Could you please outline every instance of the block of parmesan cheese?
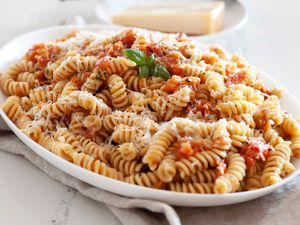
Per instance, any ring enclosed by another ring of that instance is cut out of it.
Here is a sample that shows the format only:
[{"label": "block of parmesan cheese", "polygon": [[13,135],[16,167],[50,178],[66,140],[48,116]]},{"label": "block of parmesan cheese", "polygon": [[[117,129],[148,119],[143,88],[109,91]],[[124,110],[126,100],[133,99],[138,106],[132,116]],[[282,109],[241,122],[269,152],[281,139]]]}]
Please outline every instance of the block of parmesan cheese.
[{"label": "block of parmesan cheese", "polygon": [[169,4],[157,4],[155,5],[151,4],[130,8],[120,12],[112,16],[112,22],[121,25],[144,28],[152,30],[156,30],[166,32],[182,32],[193,35],[208,34],[218,31],[222,28],[225,5],[223,1],[213,1],[215,2],[195,3],[175,3],[171,5]]}]

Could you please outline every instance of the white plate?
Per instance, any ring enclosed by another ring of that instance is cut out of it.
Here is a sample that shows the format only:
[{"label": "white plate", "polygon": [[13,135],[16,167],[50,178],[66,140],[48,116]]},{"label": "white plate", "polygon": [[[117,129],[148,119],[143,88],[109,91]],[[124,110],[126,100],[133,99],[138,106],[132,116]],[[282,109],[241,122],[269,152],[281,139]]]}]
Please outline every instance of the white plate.
[{"label": "white plate", "polygon": [[[150,199],[157,200],[168,203],[172,205],[183,206],[217,206],[238,203],[254,199],[265,195],[280,187],[295,178],[300,172],[300,160],[295,160],[294,164],[298,170],[278,184],[260,189],[251,191],[219,195],[209,194],[199,194],[179,193],[142,187],[125,183],[93,173],[87,170],[81,168],[53,154],[30,139],[17,128],[1,109],[0,113],[6,123],[19,138],[31,149],[37,154],[50,163],[67,173],[93,186],[118,194],[129,197]],[[55,39],[76,28],[72,26],[63,26],[61,27],[54,27],[35,31],[21,36],[11,41],[0,49],[0,71],[5,72],[10,64],[11,64],[24,55],[31,46],[36,43]],[[282,100],[283,108],[292,113],[300,115],[300,106],[297,100],[290,93],[286,93]],[[112,27],[89,25],[79,28],[85,30],[97,31],[110,29]],[[265,73],[261,73],[261,76],[268,85],[279,85],[273,80]],[[0,103],[5,102],[5,96],[1,91],[0,96]]]}]

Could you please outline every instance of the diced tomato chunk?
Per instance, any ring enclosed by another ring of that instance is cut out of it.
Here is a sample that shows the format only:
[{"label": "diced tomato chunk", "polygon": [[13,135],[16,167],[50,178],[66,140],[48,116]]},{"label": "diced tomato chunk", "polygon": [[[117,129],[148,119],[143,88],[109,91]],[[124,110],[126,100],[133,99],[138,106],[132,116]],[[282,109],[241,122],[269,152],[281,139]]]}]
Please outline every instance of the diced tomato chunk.
[{"label": "diced tomato chunk", "polygon": [[93,131],[88,129],[88,130],[85,131],[84,136],[89,139],[93,140],[95,137],[95,132]]},{"label": "diced tomato chunk", "polygon": [[202,151],[202,145],[203,145],[201,140],[192,140],[190,141],[191,147],[193,150],[193,152],[198,152]]},{"label": "diced tomato chunk", "polygon": [[252,139],[250,139],[241,149],[241,153],[243,156],[245,160],[247,167],[255,166],[256,160],[262,159],[264,160],[269,157],[270,153],[270,146],[267,144],[263,143],[260,139],[254,138]]},{"label": "diced tomato chunk", "polygon": [[180,41],[185,41],[187,39],[187,35],[184,33],[178,33],[177,37],[176,38],[177,41],[182,42]]},{"label": "diced tomato chunk", "polygon": [[271,151],[268,150],[268,151],[263,152],[263,155],[265,158],[266,159],[270,157]]},{"label": "diced tomato chunk", "polygon": [[242,82],[246,77],[247,74],[246,71],[240,70],[242,71],[237,72],[239,73],[232,74],[228,76],[228,83],[231,84],[238,84]]},{"label": "diced tomato chunk", "polygon": [[225,171],[227,167],[227,166],[224,160],[220,163],[216,163],[219,165],[216,167],[217,171],[217,176],[221,176],[224,175]]},{"label": "diced tomato chunk", "polygon": [[27,60],[37,64],[39,68],[40,69],[44,69],[47,65],[50,62],[54,62],[59,54],[61,50],[61,48],[60,47],[55,45],[49,44],[40,43],[35,45],[27,52],[26,57]]},{"label": "diced tomato chunk", "polygon": [[178,75],[181,76],[185,75],[185,71],[182,65],[178,64],[174,65],[171,67],[171,69],[172,74]]},{"label": "diced tomato chunk", "polygon": [[131,48],[131,47],[133,44],[136,38],[136,36],[133,30],[132,29],[125,32],[123,37],[121,38],[121,42],[123,43],[126,48]]},{"label": "diced tomato chunk", "polygon": [[17,87],[15,93],[15,95],[20,96],[22,95],[22,89],[19,87]]},{"label": "diced tomato chunk", "polygon": [[151,44],[147,44],[145,50],[146,55],[148,55],[148,56],[154,53],[156,56],[160,56],[164,55],[162,53],[162,49],[157,45],[159,44],[153,43],[149,43]]},{"label": "diced tomato chunk", "polygon": [[96,65],[100,70],[104,70],[108,65],[111,58],[109,56],[105,56],[107,57],[104,57],[97,61]]},{"label": "diced tomato chunk", "polygon": [[172,76],[172,78],[167,81],[163,89],[163,91],[164,91],[170,94],[173,93],[180,88],[180,81],[176,76]]},{"label": "diced tomato chunk", "polygon": [[71,82],[75,84],[76,85],[78,89],[80,89],[83,83],[82,82],[77,76],[73,76],[75,77],[72,77]]},{"label": "diced tomato chunk", "polygon": [[245,162],[248,167],[253,167],[255,164],[256,160],[253,158],[249,157],[245,157]]},{"label": "diced tomato chunk", "polygon": [[191,146],[190,142],[184,142],[182,143],[181,143],[180,147],[177,153],[177,157],[176,158],[178,159],[187,158],[187,157],[192,155],[194,152]]}]

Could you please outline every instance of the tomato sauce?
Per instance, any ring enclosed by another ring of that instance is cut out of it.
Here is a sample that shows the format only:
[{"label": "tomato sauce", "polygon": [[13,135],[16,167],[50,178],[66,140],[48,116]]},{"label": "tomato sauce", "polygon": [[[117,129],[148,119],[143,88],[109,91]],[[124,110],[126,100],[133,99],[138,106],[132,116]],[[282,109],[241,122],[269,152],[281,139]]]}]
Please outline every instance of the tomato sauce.
[{"label": "tomato sauce", "polygon": [[221,176],[224,175],[224,174],[226,170],[227,166],[225,162],[225,160],[222,160],[224,161],[217,163],[219,162],[216,162],[217,166],[216,168],[217,170],[217,176]]},{"label": "tomato sauce", "polygon": [[255,165],[256,161],[257,160],[261,159],[265,159],[269,157],[270,155],[270,150],[271,150],[269,145],[262,142],[263,141],[257,138],[252,138],[245,144],[244,145],[241,150],[241,153],[245,160],[247,167],[251,167]]},{"label": "tomato sauce", "polygon": [[194,139],[189,141],[185,141],[181,143],[178,149],[175,153],[176,159],[179,160],[183,159],[196,154],[198,152],[202,152],[205,147],[205,143],[204,145],[203,140],[199,139]]},{"label": "tomato sauce", "polygon": [[133,30],[129,30],[125,32],[121,39],[121,42],[124,44],[125,48],[131,48],[136,38],[136,36]]},{"label": "tomato sauce", "polygon": [[95,132],[92,130],[88,129],[84,132],[84,136],[89,139],[94,140],[95,136]]},{"label": "tomato sauce", "polygon": [[228,83],[229,85],[234,84],[238,84],[242,82],[246,77],[247,74],[246,71],[240,70],[242,71],[236,72],[238,73],[228,75]]},{"label": "tomato sauce", "polygon": [[57,46],[53,45],[49,45],[42,43],[34,45],[26,54],[26,58],[28,61],[32,61],[35,64],[37,64],[39,69],[44,69],[47,65],[50,62],[54,62],[61,51],[61,48]]},{"label": "tomato sauce", "polygon": [[109,56],[105,56],[107,57],[104,57],[97,61],[96,66],[97,67],[101,70],[105,70],[106,68],[109,64],[109,62],[111,58]]},{"label": "tomato sauce", "polygon": [[149,43],[151,44],[147,44],[145,48],[145,54],[148,56],[152,55],[150,54],[155,54],[156,58],[158,56],[163,56],[163,54],[162,50],[157,43]]},{"label": "tomato sauce", "polygon": [[163,91],[167,92],[167,93],[171,94],[178,90],[179,90],[179,89],[181,85],[181,80],[177,78],[179,77],[173,76],[172,77],[172,78],[167,81],[163,89]]},{"label": "tomato sauce", "polygon": [[120,41],[116,42],[117,43],[107,45],[106,50],[105,48],[106,55],[108,55],[112,57],[122,56],[120,55],[122,55],[122,51],[125,49],[124,44]]}]

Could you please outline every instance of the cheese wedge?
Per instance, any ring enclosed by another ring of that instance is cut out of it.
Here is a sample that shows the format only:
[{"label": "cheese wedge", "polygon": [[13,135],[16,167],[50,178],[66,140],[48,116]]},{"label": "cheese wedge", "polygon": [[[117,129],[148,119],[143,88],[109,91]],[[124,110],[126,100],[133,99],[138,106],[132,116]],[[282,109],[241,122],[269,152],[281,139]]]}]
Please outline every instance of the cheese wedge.
[{"label": "cheese wedge", "polygon": [[193,35],[208,34],[216,32],[222,28],[224,15],[225,4],[221,1],[215,1],[217,2],[195,3],[175,3],[171,5],[169,4],[157,4],[155,5],[151,4],[130,8],[120,12],[112,16],[112,22],[121,25],[144,28],[166,32],[182,32]]}]

